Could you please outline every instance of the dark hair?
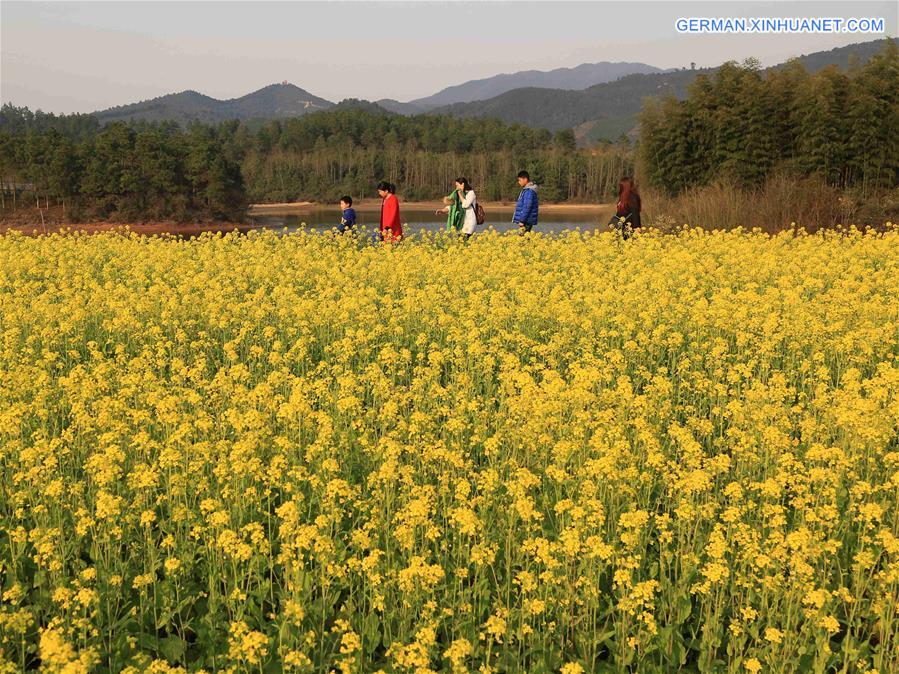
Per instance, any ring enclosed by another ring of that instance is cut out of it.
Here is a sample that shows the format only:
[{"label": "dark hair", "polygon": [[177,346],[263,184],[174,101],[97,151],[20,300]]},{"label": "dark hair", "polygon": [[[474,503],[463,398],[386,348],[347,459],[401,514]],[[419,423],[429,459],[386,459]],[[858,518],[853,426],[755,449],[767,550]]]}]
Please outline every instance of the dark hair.
[{"label": "dark hair", "polygon": [[466,177],[460,177],[455,179],[455,183],[461,183],[463,186],[463,191],[467,192],[472,190],[472,188],[468,181]]},{"label": "dark hair", "polygon": [[523,170],[518,173],[518,178],[523,178],[529,180],[530,180],[530,176],[528,172]]},{"label": "dark hair", "polygon": [[351,196],[345,195],[340,198],[340,201],[345,203],[349,206],[352,206],[353,202],[353,200]]},{"label": "dark hair", "polygon": [[628,205],[633,197],[634,196],[640,197],[636,186],[631,176],[624,176],[619,180],[618,192],[619,202]]},{"label": "dark hair", "polygon": [[385,191],[395,195],[395,189],[396,189],[395,185],[386,181],[379,181],[377,188],[378,191]]}]

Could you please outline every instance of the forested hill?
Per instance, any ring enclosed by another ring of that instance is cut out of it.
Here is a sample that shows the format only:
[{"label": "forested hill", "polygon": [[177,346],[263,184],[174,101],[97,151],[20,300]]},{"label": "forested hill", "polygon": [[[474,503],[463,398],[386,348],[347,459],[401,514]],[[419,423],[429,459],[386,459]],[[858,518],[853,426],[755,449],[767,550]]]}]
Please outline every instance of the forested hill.
[{"label": "forested hill", "polygon": [[[645,98],[672,95],[681,99],[687,95],[687,88],[697,75],[711,70],[705,69],[654,72],[657,68],[638,63],[600,63],[546,71],[528,71],[500,75],[447,88],[431,96],[406,103],[388,99],[367,104],[373,112],[378,109],[403,114],[436,114],[460,117],[494,117],[504,121],[553,130],[573,129],[581,145],[590,145],[602,139],[613,140],[634,130],[637,115]],[[235,119],[259,123],[263,120],[290,118],[333,108],[335,104],[292,84],[283,83],[268,86],[239,98],[219,100],[195,91],[185,91],[93,113],[101,124],[117,121],[173,121],[183,126],[192,121],[215,123]],[[863,64],[883,46],[884,39],[801,56],[799,60],[811,73],[831,64],[846,69],[853,58]],[[601,83],[582,89],[591,80]],[[356,99],[348,99],[351,105],[361,105]],[[441,106],[442,102],[468,100]],[[610,81],[620,73],[631,73]],[[504,92],[492,97],[494,91]]]},{"label": "forested hill", "polygon": [[538,88],[517,89],[485,101],[456,104],[437,109],[433,113],[464,117],[491,117],[514,123],[545,127],[552,130],[575,127],[584,122],[601,118],[636,115],[644,98],[651,96],[673,95],[682,99],[686,94],[688,85],[702,72],[709,73],[714,69],[696,69],[654,74],[636,74],[627,76],[613,82],[596,85],[582,91],[573,91]]},{"label": "forested hill", "polygon": [[[435,109],[433,113],[464,117],[493,117],[507,122],[541,126],[552,130],[574,128],[581,144],[588,144],[601,138],[612,140],[635,129],[639,112],[645,98],[671,95],[683,100],[691,82],[702,73],[708,74],[716,69],[694,69],[651,74],[632,74],[612,82],[599,84],[581,91],[536,88],[518,89],[487,100],[456,104]],[[884,47],[886,40],[876,40],[802,56],[797,59],[811,74],[829,65],[834,65],[845,70],[854,61],[863,64]]]},{"label": "forested hill", "polygon": [[663,69],[642,63],[620,62],[600,62],[582,64],[572,68],[559,68],[548,71],[532,70],[500,74],[490,77],[466,82],[462,84],[448,87],[430,96],[410,101],[409,105],[425,110],[456,103],[489,99],[515,89],[535,87],[569,90],[580,90],[605,82],[610,82],[627,75],[638,73],[660,73]]},{"label": "forested hill", "polygon": [[[867,42],[858,43],[825,51],[821,51],[801,56],[797,59],[809,73],[813,74],[830,65],[835,65],[842,70],[847,70],[855,63],[862,65],[883,49],[888,39],[881,39]],[[779,64],[773,68],[782,68],[786,64]]]},{"label": "forested hill", "polygon": [[[214,123],[231,119],[251,120],[265,120],[297,116],[333,107],[334,103],[314,95],[303,89],[286,83],[274,84],[236,99],[219,100],[192,90],[167,95],[141,102],[112,108],[94,113],[102,124],[112,121],[175,121],[183,126],[192,121]],[[442,105],[463,101],[473,101],[487,99],[512,89],[529,86],[554,87],[562,89],[580,89],[633,73],[662,72],[659,68],[641,63],[621,63],[601,62],[545,71],[531,70],[493,76],[448,87],[432,95],[408,103],[385,98],[375,102],[386,110],[402,114],[421,114]]]},{"label": "forested hill", "polygon": [[235,99],[220,100],[192,91],[188,91],[164,96],[133,104],[116,107],[93,113],[101,123],[116,121],[174,121],[182,125],[192,121],[214,123],[235,119],[274,119],[301,116],[310,112],[321,111],[333,107],[334,103],[318,97],[292,84],[283,83],[269,85],[259,90]]}]

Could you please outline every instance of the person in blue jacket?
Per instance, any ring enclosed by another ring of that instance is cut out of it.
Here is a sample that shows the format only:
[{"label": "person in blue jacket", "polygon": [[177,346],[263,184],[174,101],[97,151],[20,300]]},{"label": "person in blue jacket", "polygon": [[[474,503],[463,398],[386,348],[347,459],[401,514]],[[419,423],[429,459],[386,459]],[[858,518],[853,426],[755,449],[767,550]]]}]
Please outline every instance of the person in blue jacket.
[{"label": "person in blue jacket", "polygon": [[538,221],[538,206],[537,185],[531,181],[527,171],[520,171],[518,175],[518,183],[522,189],[518,197],[513,219],[513,223],[518,225],[520,234],[524,234],[531,231]]},{"label": "person in blue jacket", "polygon": [[340,198],[340,206],[342,210],[342,216],[338,228],[338,232],[342,233],[353,230],[356,223],[356,213],[352,206],[353,201],[351,197],[347,195]]}]

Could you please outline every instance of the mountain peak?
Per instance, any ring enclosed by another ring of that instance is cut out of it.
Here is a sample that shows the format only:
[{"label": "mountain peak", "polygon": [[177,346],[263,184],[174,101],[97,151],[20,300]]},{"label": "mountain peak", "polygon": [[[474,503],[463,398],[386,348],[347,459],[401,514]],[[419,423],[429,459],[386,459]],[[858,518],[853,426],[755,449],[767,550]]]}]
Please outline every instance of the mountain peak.
[{"label": "mountain peak", "polygon": [[289,91],[294,90],[305,91],[293,83],[286,80],[278,83],[273,83],[265,86],[256,91],[276,90],[280,90]]},{"label": "mountain peak", "polygon": [[[715,69],[663,69],[641,63],[604,61],[546,71],[532,70],[498,75],[449,87],[431,96],[404,103],[391,99],[382,99],[371,103],[348,98],[339,108],[410,114],[435,113],[462,116],[492,116],[511,123],[523,123],[553,130],[589,126],[592,134],[614,139],[632,129],[643,97],[669,93],[682,98],[695,75]],[[210,123],[234,119],[273,119],[293,117],[335,107],[334,103],[316,96],[285,79],[237,98],[219,100],[191,89],[93,113],[100,122],[141,120],[156,121],[172,120],[185,124],[193,120]],[[852,57],[867,61],[887,40],[875,40],[801,56],[798,60],[812,72],[830,63],[845,66]]]},{"label": "mountain peak", "polygon": [[182,124],[194,121],[213,123],[234,119],[267,119],[293,117],[333,107],[334,104],[286,81],[272,84],[240,97],[226,100],[216,99],[193,90],[187,90],[128,105],[112,108],[94,113],[101,122],[143,120],[151,121],[174,120]]},{"label": "mountain peak", "polygon": [[662,69],[642,63],[602,61],[602,62],[581,64],[574,67],[562,67],[547,71],[535,70],[528,70],[511,73],[505,73],[448,87],[431,96],[410,101],[410,105],[425,109],[458,103],[486,100],[513,90],[530,87],[567,90],[582,90],[594,85],[613,81],[627,75],[641,73],[645,74],[662,72]]}]

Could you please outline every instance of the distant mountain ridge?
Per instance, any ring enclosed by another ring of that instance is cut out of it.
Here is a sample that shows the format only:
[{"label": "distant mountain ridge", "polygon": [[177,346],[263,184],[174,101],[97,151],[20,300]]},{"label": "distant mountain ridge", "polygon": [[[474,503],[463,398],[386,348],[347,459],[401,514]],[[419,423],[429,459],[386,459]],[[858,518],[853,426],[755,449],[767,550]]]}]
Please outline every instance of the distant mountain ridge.
[{"label": "distant mountain ridge", "polygon": [[[294,85],[285,83],[273,84],[239,98],[219,100],[191,90],[100,111],[93,114],[102,122],[138,120],[157,121],[172,120],[184,125],[193,120],[208,123],[214,123],[231,119],[271,119],[296,116],[333,107],[335,103],[316,96]],[[546,71],[530,70],[471,81],[449,87],[430,96],[408,102],[386,99],[377,100],[374,104],[387,111],[399,114],[423,114],[436,107],[457,102],[483,100],[522,86],[548,86],[564,89],[579,89],[635,72],[661,72],[660,68],[640,63],[621,63],[602,62]]]},{"label": "distant mountain ridge", "polygon": [[[445,114],[463,117],[493,117],[506,122],[540,126],[553,130],[573,128],[580,144],[588,144],[601,139],[614,140],[633,131],[644,99],[651,96],[673,95],[678,98],[686,98],[689,86],[698,75],[713,73],[718,68],[703,68],[692,70],[674,70],[651,74],[632,74],[614,81],[600,84],[579,91],[539,88],[516,89],[486,100],[455,104],[432,109],[431,114]],[[832,64],[845,70],[854,59],[861,65],[884,47],[886,40],[882,39],[800,56],[798,60],[812,73]],[[783,67],[779,64],[771,68]]]},{"label": "distant mountain ridge", "polygon": [[430,96],[412,100],[408,104],[425,110],[451,104],[489,99],[515,89],[531,87],[570,90],[580,90],[601,83],[610,82],[627,75],[663,72],[663,69],[642,63],[620,62],[599,62],[582,64],[572,68],[559,68],[548,71],[532,70],[501,74],[448,87]]},{"label": "distant mountain ridge", "polygon": [[423,114],[427,112],[428,108],[418,106],[412,103],[401,102],[394,99],[380,99],[373,102],[384,109],[397,114],[408,115]]},{"label": "distant mountain ridge", "polygon": [[[446,88],[433,95],[408,102],[386,99],[373,102],[348,99],[336,104],[289,83],[273,84],[236,99],[219,100],[194,91],[185,91],[93,113],[100,122],[141,120],[156,121],[172,120],[184,125],[193,120],[212,123],[235,119],[260,121],[298,116],[313,112],[346,107],[398,114],[444,114],[462,117],[493,117],[509,123],[519,123],[554,130],[573,128],[580,144],[590,144],[602,139],[613,140],[634,130],[644,98],[665,95],[684,98],[692,81],[700,74],[714,72],[716,68],[665,70],[639,63],[616,63],[602,62],[548,71],[525,71],[472,81]],[[886,41],[882,39],[804,55],[797,59],[812,73],[830,64],[846,69],[853,60],[862,65],[883,47]],[[523,87],[522,82],[557,83],[553,88],[532,84]],[[580,86],[596,78],[612,78],[587,86]],[[503,92],[487,97],[487,93],[498,90]],[[448,104],[436,104],[442,100],[455,100]],[[629,68],[632,72],[619,76]]]},{"label": "distant mountain ridge", "polygon": [[150,121],[162,121],[171,120],[183,124],[194,120],[207,123],[213,123],[234,119],[270,119],[292,117],[331,108],[334,104],[289,83],[273,84],[238,98],[221,100],[190,90],[128,105],[116,107],[94,113],[101,123],[140,119]]},{"label": "distant mountain ridge", "polygon": [[651,74],[638,74],[626,76],[615,81],[596,85],[580,91],[539,88],[526,88],[516,89],[487,100],[455,104],[434,109],[430,113],[466,117],[495,117],[504,121],[533,125],[537,124],[553,131],[572,127],[597,118],[629,116],[639,111],[642,101],[645,97],[671,95],[681,98],[686,96],[688,85],[701,73],[711,73],[715,69],[698,69]]}]

